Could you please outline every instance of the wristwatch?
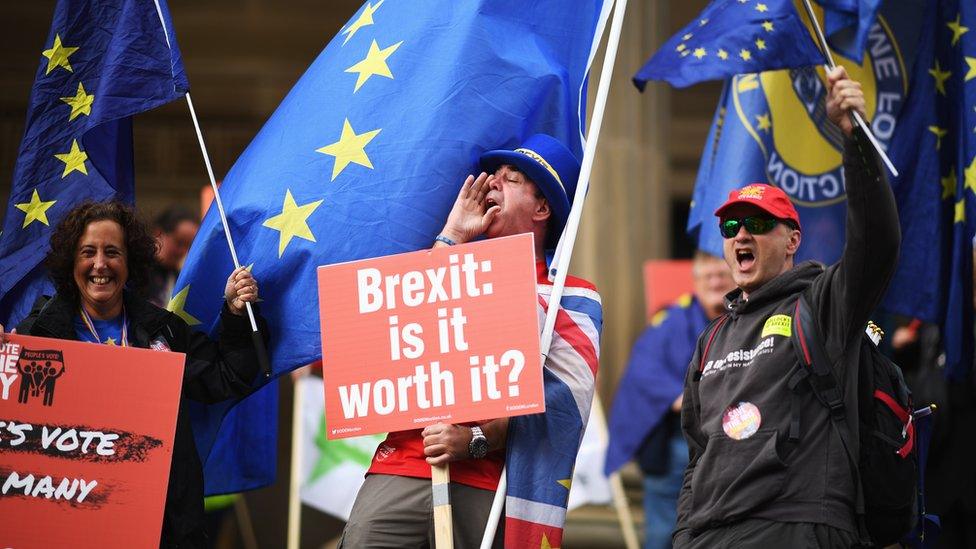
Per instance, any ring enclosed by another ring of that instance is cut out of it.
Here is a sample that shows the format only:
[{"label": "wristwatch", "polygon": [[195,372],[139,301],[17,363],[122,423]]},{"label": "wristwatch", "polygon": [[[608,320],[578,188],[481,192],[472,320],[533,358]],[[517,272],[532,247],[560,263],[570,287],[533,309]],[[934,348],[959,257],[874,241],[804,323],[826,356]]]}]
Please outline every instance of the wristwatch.
[{"label": "wristwatch", "polygon": [[488,442],[480,426],[475,426],[471,427],[472,433],[472,438],[468,446],[469,454],[472,459],[482,459],[488,454]]}]

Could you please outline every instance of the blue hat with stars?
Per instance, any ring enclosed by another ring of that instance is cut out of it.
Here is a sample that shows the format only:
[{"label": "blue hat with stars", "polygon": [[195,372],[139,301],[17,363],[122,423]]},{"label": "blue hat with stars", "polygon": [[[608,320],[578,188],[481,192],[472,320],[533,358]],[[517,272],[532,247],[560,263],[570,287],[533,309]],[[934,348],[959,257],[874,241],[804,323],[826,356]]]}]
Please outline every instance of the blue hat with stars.
[{"label": "blue hat with stars", "polygon": [[553,213],[546,240],[546,246],[555,246],[567,220],[575,193],[581,167],[578,159],[563,143],[551,136],[543,134],[536,134],[526,139],[520,147],[513,150],[494,150],[484,153],[480,158],[480,165],[485,172],[492,173],[501,164],[509,164],[518,167],[541,191],[549,203]]}]

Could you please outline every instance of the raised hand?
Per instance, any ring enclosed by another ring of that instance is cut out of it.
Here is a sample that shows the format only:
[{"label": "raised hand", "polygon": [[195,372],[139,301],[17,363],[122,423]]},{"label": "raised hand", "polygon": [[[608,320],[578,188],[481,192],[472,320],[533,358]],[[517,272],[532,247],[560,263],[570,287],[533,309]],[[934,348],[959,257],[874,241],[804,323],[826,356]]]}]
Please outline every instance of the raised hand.
[{"label": "raised hand", "polygon": [[225,289],[225,298],[229,308],[232,313],[239,316],[244,314],[245,306],[245,302],[255,303],[258,298],[258,288],[256,279],[253,276],[245,267],[239,267],[229,276]]},{"label": "raised hand", "polygon": [[847,135],[851,135],[853,124],[851,117],[853,111],[860,113],[862,117],[866,117],[865,108],[866,104],[863,91],[859,82],[850,79],[844,67],[838,66],[827,73],[827,81],[828,97],[826,103],[828,118],[835,124]]},{"label": "raised hand", "polygon": [[457,243],[468,242],[483,234],[501,209],[498,205],[486,209],[486,197],[490,189],[490,183],[494,176],[483,172],[477,178],[469,175],[462,186],[441,234]]}]

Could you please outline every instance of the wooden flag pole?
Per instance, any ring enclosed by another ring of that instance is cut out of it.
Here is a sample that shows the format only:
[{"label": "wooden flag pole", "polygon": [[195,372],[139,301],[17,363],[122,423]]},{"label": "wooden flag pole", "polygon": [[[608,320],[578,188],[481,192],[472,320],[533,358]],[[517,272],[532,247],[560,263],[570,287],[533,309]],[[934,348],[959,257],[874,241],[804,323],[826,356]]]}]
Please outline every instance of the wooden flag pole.
[{"label": "wooden flag pole", "polygon": [[[614,10],[589,132],[587,138],[578,181],[571,210],[557,249],[557,253],[553,260],[554,266],[549,273],[555,276],[544,326],[541,334],[540,349],[543,368],[551,345],[556,318],[564,289],[572,252],[575,242],[588,189],[597,145],[601,129],[626,8],[627,0],[616,0]],[[507,488],[506,468],[503,468],[480,548],[489,549],[492,545],[500,518]]]},{"label": "wooden flag pole", "polygon": [[435,545],[436,549],[453,549],[453,527],[452,510],[450,502],[449,487],[450,478],[449,463],[444,465],[431,467],[432,501],[434,520]]},{"label": "wooden flag pole", "polygon": [[302,465],[301,455],[303,450],[304,404],[304,391],[299,379],[293,378],[293,408],[291,457],[288,504],[287,541],[287,549],[298,549],[300,543],[301,521],[301,503],[300,496]]},{"label": "wooden flag pole", "polygon": [[[619,521],[626,549],[639,549],[639,540],[630,508],[619,471],[615,471],[610,475],[609,480],[613,504]],[[608,443],[609,437],[608,427],[601,400],[598,394],[595,393],[591,410],[594,417],[590,425],[599,429],[599,434],[603,443]]]},{"label": "wooden flag pole", "polygon": [[[821,50],[825,58],[826,62],[825,68],[829,70],[837,67],[834,60],[824,34],[816,17],[809,0],[803,0],[805,10],[815,32]],[[897,177],[899,173],[879,142],[873,134],[870,127],[857,111],[852,110],[851,114],[855,126],[859,126],[864,130],[865,134],[891,173]]]}]

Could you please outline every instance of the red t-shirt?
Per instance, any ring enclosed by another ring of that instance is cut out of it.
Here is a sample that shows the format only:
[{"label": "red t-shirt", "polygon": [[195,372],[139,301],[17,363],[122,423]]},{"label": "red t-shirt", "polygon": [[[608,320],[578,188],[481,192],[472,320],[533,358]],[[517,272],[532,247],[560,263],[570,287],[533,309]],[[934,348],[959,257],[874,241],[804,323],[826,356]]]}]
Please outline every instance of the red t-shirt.
[{"label": "red t-shirt", "polygon": [[[384,474],[420,478],[431,478],[431,467],[424,459],[422,429],[406,431],[391,432],[376,450],[368,474]],[[504,449],[489,452],[485,458],[479,460],[469,459],[450,462],[450,481],[477,488],[494,491],[497,487],[505,457]],[[545,262],[537,261],[537,285],[552,285],[548,278]],[[567,276],[566,286],[596,289],[589,282],[575,277]],[[465,423],[465,425],[472,426],[478,423]]]}]

